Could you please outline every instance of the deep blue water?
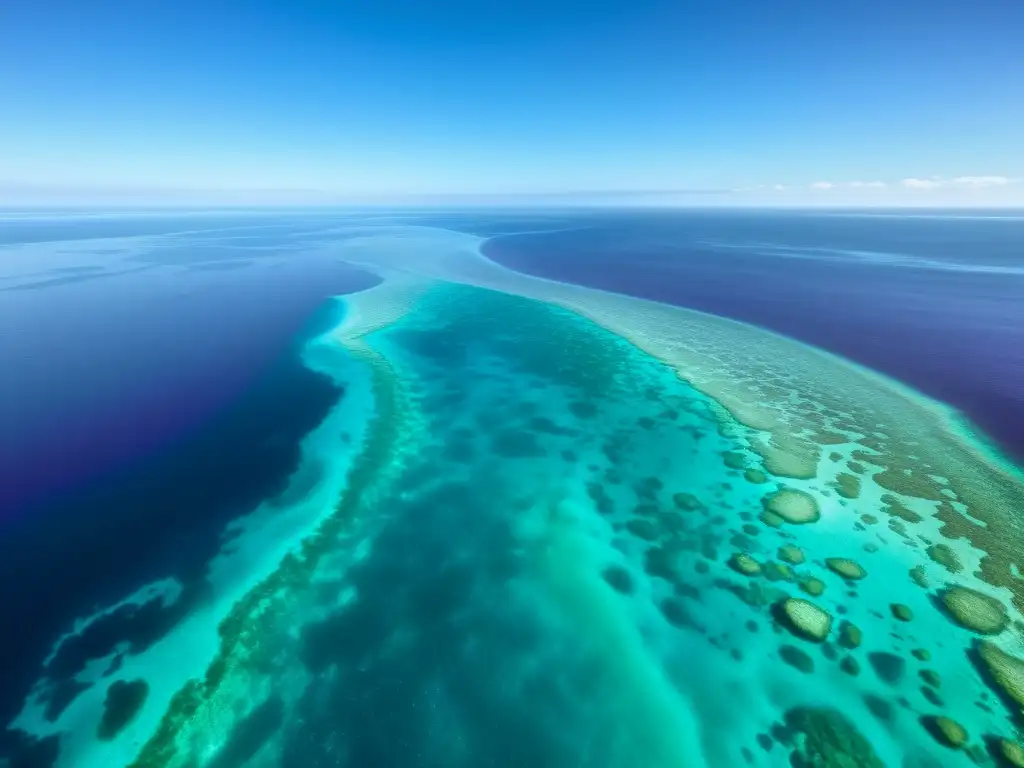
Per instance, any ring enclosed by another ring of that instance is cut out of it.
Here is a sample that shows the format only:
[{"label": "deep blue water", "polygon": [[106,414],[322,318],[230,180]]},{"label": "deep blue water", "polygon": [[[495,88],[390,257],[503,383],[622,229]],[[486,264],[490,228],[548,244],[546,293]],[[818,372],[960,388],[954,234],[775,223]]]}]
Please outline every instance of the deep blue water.
[{"label": "deep blue water", "polygon": [[[54,639],[72,619],[147,582],[170,575],[178,576],[187,590],[173,611],[122,611],[98,623],[77,642],[66,645],[56,663],[65,677],[125,638],[140,648],[154,641],[202,596],[204,567],[220,547],[223,525],[279,491],[298,460],[298,444],[344,393],[325,378],[308,370],[297,357],[302,342],[337,319],[338,305],[326,302],[330,296],[370,287],[377,279],[331,260],[303,257],[301,235],[287,244],[287,228],[250,230],[254,219],[164,218],[9,224],[0,220],[0,240],[35,243],[26,275],[25,260],[8,253],[0,265],[0,368],[0,449],[3,455],[0,497],[0,624],[18,629],[0,633],[0,653],[8,660],[0,693],[0,720],[12,717]],[[206,237],[178,236],[153,244],[96,242],[96,247],[56,259],[42,250],[66,240],[224,228],[246,226],[232,233],[231,249]],[[236,240],[255,231],[258,250]],[[46,765],[44,744],[37,764]]]},{"label": "deep blue water", "polygon": [[[223,525],[278,490],[296,463],[298,444],[344,392],[303,366],[296,355],[301,342],[333,320],[327,297],[371,286],[376,279],[313,249],[340,236],[328,231],[362,217],[335,213],[234,213],[0,219],[0,592],[0,625],[19,629],[0,633],[6,671],[0,695],[0,719],[14,713],[52,640],[76,616],[151,579],[177,574],[187,589],[174,610],[114,615],[65,649],[57,663],[69,674],[122,638],[144,647],[202,597],[202,568],[217,549]],[[836,216],[804,213],[681,212],[550,212],[418,214],[403,211],[400,219],[493,236],[485,251],[497,261],[524,272],[675,303],[763,325],[861,362],[958,407],[1010,451],[1024,458],[1024,219]],[[46,765],[45,744],[30,764]]]}]

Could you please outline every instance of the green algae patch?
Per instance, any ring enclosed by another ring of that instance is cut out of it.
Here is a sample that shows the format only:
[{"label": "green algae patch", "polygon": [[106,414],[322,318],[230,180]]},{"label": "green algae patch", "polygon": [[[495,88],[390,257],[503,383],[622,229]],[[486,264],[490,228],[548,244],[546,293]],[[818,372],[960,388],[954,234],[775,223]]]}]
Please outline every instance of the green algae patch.
[{"label": "green algae patch", "polygon": [[798,582],[801,589],[810,596],[820,596],[825,590],[825,583],[819,578],[805,574],[801,574],[798,578]]},{"label": "green algae patch", "polygon": [[673,495],[673,503],[678,510],[685,512],[697,512],[705,510],[705,506],[696,496],[691,493],[685,492],[678,492]]},{"label": "green algae patch", "polygon": [[801,490],[784,487],[766,496],[763,500],[765,512],[770,513],[790,524],[807,524],[817,522],[820,518],[820,513],[817,501],[812,495]]},{"label": "green algae patch", "polygon": [[891,494],[884,494],[881,498],[883,505],[882,510],[891,517],[896,518],[906,523],[915,524],[922,522],[923,518],[922,516],[908,507],[899,499]]},{"label": "green algae patch", "polygon": [[1014,768],[1024,768],[1024,746],[1017,742],[1011,741],[1007,739],[998,739],[995,744],[995,751],[999,758],[1003,760],[1007,766]]},{"label": "green algae patch", "polygon": [[895,469],[890,467],[873,475],[874,482],[881,487],[892,492],[929,501],[940,501],[945,498],[942,494],[943,486],[924,474],[910,469]]},{"label": "green algae patch", "polygon": [[755,468],[747,468],[744,472],[744,479],[753,484],[763,484],[767,482],[769,478],[763,471]]},{"label": "green algae patch", "polygon": [[839,627],[839,645],[847,649],[855,649],[859,647],[863,640],[863,636],[862,632],[856,625],[844,620]]},{"label": "green algae patch", "polygon": [[861,491],[861,482],[859,478],[854,475],[846,473],[839,473],[832,485],[838,495],[844,498],[853,500],[859,498]]},{"label": "green algae patch", "polygon": [[867,573],[864,568],[854,561],[847,558],[826,558],[825,563],[829,570],[845,579],[853,581],[860,580],[866,577]]},{"label": "green algae patch", "polygon": [[975,661],[986,680],[997,694],[1014,709],[1019,718],[1024,712],[1024,660],[1008,653],[990,641],[980,640],[975,647],[976,657]]},{"label": "green algae patch", "polygon": [[762,566],[752,557],[746,553],[734,553],[730,558],[727,564],[731,569],[740,574],[751,577],[760,575],[762,571]]},{"label": "green algae patch", "polygon": [[918,565],[913,568],[909,571],[909,575],[912,582],[917,586],[923,589],[927,589],[929,584],[925,570],[922,566]]},{"label": "green algae patch", "polygon": [[965,728],[958,722],[948,717],[942,716],[926,716],[921,719],[922,724],[938,743],[950,749],[961,749],[968,740],[968,734]]},{"label": "green algae patch", "polygon": [[737,451],[727,451],[722,454],[724,463],[727,468],[738,470],[746,468],[747,462],[746,457],[741,453]]},{"label": "green algae patch", "polygon": [[806,674],[810,674],[814,672],[815,668],[814,660],[804,651],[794,646],[786,644],[779,647],[779,657],[786,663],[796,669]]},{"label": "green algae patch", "polygon": [[890,605],[890,610],[894,618],[900,621],[907,622],[911,621],[913,618],[913,612],[909,607],[903,604],[894,603]]},{"label": "green algae patch", "polygon": [[793,581],[795,577],[793,572],[788,564],[769,561],[764,564],[763,571],[766,578],[771,581]]},{"label": "green algae patch", "polygon": [[934,562],[953,574],[960,573],[963,569],[962,563],[956,553],[946,544],[939,543],[929,546],[926,550],[927,556]]},{"label": "green algae patch", "polygon": [[957,624],[978,634],[987,635],[999,634],[1009,626],[1009,617],[1006,607],[997,599],[972,589],[960,586],[954,586],[944,591],[941,596],[941,601],[947,612]]},{"label": "green algae patch", "polygon": [[816,768],[886,768],[875,752],[869,741],[864,737],[853,723],[837,710],[829,708],[817,708],[801,707],[788,710],[784,717],[785,724],[797,737],[790,761],[793,766],[812,766]]},{"label": "green algae patch", "polygon": [[802,565],[805,561],[805,556],[802,550],[794,545],[788,544],[780,547],[777,554],[779,560],[790,565]]}]

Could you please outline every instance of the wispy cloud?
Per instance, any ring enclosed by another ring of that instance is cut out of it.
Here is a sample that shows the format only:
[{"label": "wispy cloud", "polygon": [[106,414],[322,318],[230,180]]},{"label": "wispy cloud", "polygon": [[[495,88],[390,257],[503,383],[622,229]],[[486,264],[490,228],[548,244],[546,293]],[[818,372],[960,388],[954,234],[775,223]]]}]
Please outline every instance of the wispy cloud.
[{"label": "wispy cloud", "polygon": [[1017,180],[1002,176],[966,176],[953,179],[954,184],[961,186],[980,187],[1003,186],[1014,183]]},{"label": "wispy cloud", "polygon": [[1020,183],[1024,180],[1006,176],[986,175],[953,177],[932,176],[923,178],[911,177],[894,182],[875,180],[831,181],[827,180],[814,181],[804,186],[780,184],[760,184],[735,190],[741,192],[760,190],[787,191],[805,189],[821,192],[852,190],[862,191],[881,190],[888,190],[894,187],[908,190],[961,189],[965,190],[1004,187]]},{"label": "wispy cloud", "polygon": [[816,190],[851,189],[876,189],[885,188],[887,184],[881,181],[864,181],[857,180],[853,181],[842,181],[838,182],[826,181],[820,181],[812,183],[810,187]]},{"label": "wispy cloud", "polygon": [[1004,176],[965,176],[950,178],[935,176],[924,179],[918,178],[906,178],[901,181],[902,186],[913,189],[964,188],[968,189],[973,188],[1003,187],[1018,182],[1019,180]]}]

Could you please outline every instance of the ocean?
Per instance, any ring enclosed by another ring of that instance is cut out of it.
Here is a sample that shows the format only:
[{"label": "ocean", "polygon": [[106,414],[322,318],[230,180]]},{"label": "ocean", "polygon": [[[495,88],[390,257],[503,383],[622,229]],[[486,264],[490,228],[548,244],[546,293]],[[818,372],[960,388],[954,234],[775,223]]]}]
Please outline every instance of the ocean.
[{"label": "ocean", "polygon": [[[822,509],[895,507],[863,477],[857,495],[794,473],[745,430],[743,398],[719,375],[689,380],[646,346],[645,336],[615,330],[633,304],[600,317],[597,289],[736,320],[849,360],[951,408],[986,451],[1024,458],[1024,217],[1009,212],[697,211],[290,211],[9,212],[0,214],[0,449],[0,577],[4,659],[0,715],[7,724],[0,747],[16,767],[204,764],[213,766],[414,765],[676,765],[691,758],[665,734],[735,744],[702,752],[707,765],[774,764],[780,753],[760,745],[779,702],[763,700],[747,718],[727,713],[728,691],[701,699],[704,676],[680,672],[678,655],[700,655],[720,680],[763,679],[766,692],[807,674],[806,652],[787,650],[768,673],[743,665],[776,652],[770,621],[751,613],[742,640],[730,631],[757,599],[738,591],[732,547],[762,556],[795,540],[784,530],[753,533],[767,478],[815,495]],[[708,325],[708,336],[687,342],[748,366],[756,389],[779,348],[794,350],[793,397],[830,403],[832,381],[800,373],[803,347]],[[111,738],[92,738],[100,714],[111,711],[112,679],[145,692]],[[925,756],[928,748],[892,713],[865,730],[880,753],[897,755],[883,725]],[[941,443],[928,407],[879,428]],[[851,535],[823,512],[824,524],[801,542],[812,555]],[[193,695],[196,707],[237,713],[192,732],[176,722]],[[879,395],[850,391],[850,421],[875,404],[904,398],[875,383]],[[858,707],[833,678],[820,675],[803,688]],[[909,658],[910,648],[877,646],[868,665]],[[684,580],[674,571],[685,551],[704,564]],[[857,699],[876,713],[893,705],[875,689]],[[873,615],[839,603],[832,610],[871,626]],[[868,570],[897,574],[903,566],[878,560],[877,544]],[[844,462],[857,463],[836,434],[855,428],[829,427]],[[957,556],[968,563],[985,546],[973,538]],[[680,316],[679,335],[705,322],[692,313]],[[677,522],[695,510],[711,510],[699,527]],[[914,592],[905,600],[922,614],[931,600]],[[957,675],[962,662],[932,650]],[[620,704],[593,702],[617,690]]]}]

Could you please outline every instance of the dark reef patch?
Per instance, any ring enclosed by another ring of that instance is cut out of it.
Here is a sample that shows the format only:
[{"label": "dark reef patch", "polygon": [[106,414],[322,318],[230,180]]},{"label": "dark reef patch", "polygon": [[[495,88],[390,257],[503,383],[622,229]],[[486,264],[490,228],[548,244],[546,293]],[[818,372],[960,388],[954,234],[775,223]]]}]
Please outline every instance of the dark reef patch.
[{"label": "dark reef patch", "polygon": [[97,729],[97,738],[105,741],[112,740],[138,713],[144,703],[149,691],[149,686],[143,679],[129,681],[116,681],[109,686],[104,702],[104,709],[102,717]]}]

